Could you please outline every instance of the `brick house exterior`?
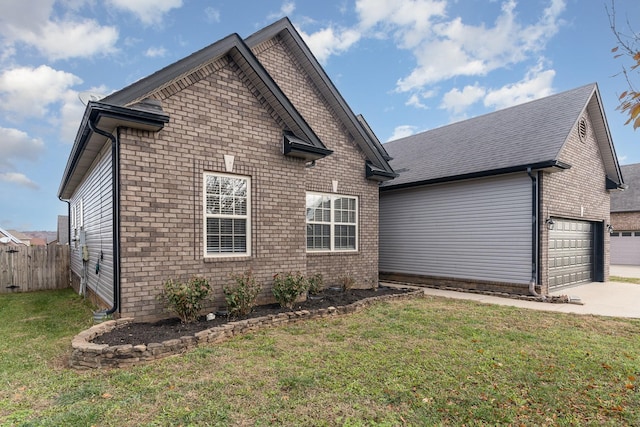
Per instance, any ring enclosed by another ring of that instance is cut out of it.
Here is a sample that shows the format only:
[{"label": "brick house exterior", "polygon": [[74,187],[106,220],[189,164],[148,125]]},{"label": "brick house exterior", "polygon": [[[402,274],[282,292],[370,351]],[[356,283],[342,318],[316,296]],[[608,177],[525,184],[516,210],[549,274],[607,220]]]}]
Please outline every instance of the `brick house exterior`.
[{"label": "brick house exterior", "polygon": [[624,186],[620,169],[603,111],[597,85],[592,84],[384,144],[400,177],[382,184],[380,206],[380,274],[382,279],[402,280],[438,286],[449,286],[523,294],[543,294],[586,281],[607,281],[609,273],[609,195]]},{"label": "brick house exterior", "polygon": [[[75,288],[88,294],[115,315],[133,316],[142,321],[167,316],[157,297],[165,280],[200,275],[209,279],[214,288],[213,305],[207,309],[224,308],[223,286],[232,282],[231,276],[249,271],[264,285],[258,303],[272,302],[271,286],[275,272],[299,271],[306,276],[321,272],[328,286],[349,275],[361,287],[369,287],[378,281],[378,184],[395,176],[384,149],[361,117],[355,116],[286,17],[244,40],[234,34],[99,101],[89,103],[61,183],[59,197],[69,202],[72,234],[72,266]],[[324,216],[319,224],[311,224],[313,212],[321,210],[316,199],[331,207],[331,225]],[[345,216],[347,224],[338,224],[338,214]],[[307,229],[329,234],[309,235]]]}]

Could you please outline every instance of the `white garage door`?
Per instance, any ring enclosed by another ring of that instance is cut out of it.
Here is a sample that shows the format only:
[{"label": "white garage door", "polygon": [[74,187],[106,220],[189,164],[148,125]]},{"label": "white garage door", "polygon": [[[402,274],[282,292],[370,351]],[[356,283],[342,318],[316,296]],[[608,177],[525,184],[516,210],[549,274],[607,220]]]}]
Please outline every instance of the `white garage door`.
[{"label": "white garage door", "polygon": [[592,281],[593,275],[594,243],[594,228],[591,222],[554,218],[554,229],[549,232],[549,288],[556,288],[579,283]]},{"label": "white garage door", "polygon": [[610,264],[615,265],[640,265],[640,231],[627,231],[617,232],[618,231],[611,233],[610,258]]}]

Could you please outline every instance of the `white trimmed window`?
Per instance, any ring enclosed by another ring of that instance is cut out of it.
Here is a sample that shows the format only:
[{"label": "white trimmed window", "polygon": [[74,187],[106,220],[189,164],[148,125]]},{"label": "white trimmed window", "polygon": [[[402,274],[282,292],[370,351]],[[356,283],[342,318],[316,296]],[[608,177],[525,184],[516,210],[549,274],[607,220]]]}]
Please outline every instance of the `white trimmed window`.
[{"label": "white trimmed window", "polygon": [[340,195],[317,193],[306,193],[307,251],[356,251],[358,247],[358,201],[356,197]]},{"label": "white trimmed window", "polygon": [[204,173],[204,250],[205,256],[247,256],[251,254],[250,241],[250,188],[251,182],[249,177],[214,173]]}]

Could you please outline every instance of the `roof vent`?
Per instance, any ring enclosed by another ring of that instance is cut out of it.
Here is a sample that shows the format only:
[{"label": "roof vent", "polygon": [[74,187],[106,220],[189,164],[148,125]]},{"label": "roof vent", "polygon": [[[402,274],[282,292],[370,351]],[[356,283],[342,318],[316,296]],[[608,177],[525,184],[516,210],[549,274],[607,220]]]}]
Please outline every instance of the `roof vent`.
[{"label": "roof vent", "polygon": [[581,141],[584,142],[586,141],[587,133],[587,122],[585,118],[583,118],[585,117],[581,118],[578,124],[578,130],[579,136]]}]

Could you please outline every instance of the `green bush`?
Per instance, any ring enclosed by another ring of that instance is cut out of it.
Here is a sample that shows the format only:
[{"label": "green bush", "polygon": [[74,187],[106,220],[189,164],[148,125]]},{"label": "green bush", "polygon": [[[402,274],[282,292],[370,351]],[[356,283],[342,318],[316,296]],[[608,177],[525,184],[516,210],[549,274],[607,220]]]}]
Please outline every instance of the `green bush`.
[{"label": "green bush", "polygon": [[323,289],[324,288],[323,281],[323,275],[320,273],[318,273],[308,278],[308,292],[313,295],[319,294]]},{"label": "green bush", "polygon": [[225,286],[223,289],[228,311],[230,316],[242,316],[247,315],[252,311],[262,287],[256,280],[251,271],[249,271],[243,274],[232,276],[235,283],[234,285]]},{"label": "green bush", "polygon": [[285,274],[281,273],[274,274],[273,294],[280,305],[287,308],[291,309],[296,299],[306,291],[308,290],[308,282],[300,272],[294,273],[289,272]]},{"label": "green bush", "polygon": [[182,282],[172,279],[170,279],[164,283],[163,291],[160,297],[167,307],[168,311],[177,314],[182,323],[191,323],[196,321],[203,306],[205,299],[209,296],[211,289],[209,283],[205,278],[199,277],[192,277],[188,282]]}]

